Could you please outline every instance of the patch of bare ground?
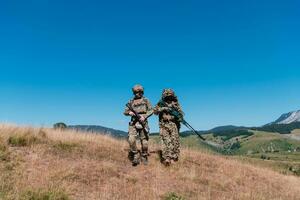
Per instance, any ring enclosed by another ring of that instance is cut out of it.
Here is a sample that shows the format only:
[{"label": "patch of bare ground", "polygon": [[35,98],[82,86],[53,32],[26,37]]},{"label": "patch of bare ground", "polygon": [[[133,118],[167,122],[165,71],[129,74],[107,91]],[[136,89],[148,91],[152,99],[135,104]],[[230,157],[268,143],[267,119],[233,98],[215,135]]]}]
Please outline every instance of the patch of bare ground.
[{"label": "patch of bare ground", "polygon": [[[0,141],[5,151],[9,152],[9,159],[0,161],[0,199],[29,199],[33,195],[38,197],[51,196],[49,199],[133,199],[167,199],[170,195],[178,196],[182,199],[224,199],[249,200],[278,199],[300,200],[300,179],[293,176],[286,176],[273,171],[242,163],[236,160],[187,149],[182,149],[182,156],[179,162],[167,168],[161,165],[159,155],[151,154],[148,166],[140,165],[132,168],[126,152],[127,145],[126,141],[118,140],[105,136],[67,131],[55,131],[51,129],[44,129],[22,128],[3,124],[0,128]],[[23,145],[11,145],[8,139],[16,135],[36,138]],[[151,145],[154,150],[159,147]]]}]

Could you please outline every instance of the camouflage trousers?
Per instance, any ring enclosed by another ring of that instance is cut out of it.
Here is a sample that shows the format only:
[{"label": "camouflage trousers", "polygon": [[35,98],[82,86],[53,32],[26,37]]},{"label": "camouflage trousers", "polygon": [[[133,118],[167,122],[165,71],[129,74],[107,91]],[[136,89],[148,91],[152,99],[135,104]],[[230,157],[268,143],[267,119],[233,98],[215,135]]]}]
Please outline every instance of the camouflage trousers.
[{"label": "camouflage trousers", "polygon": [[162,146],[162,159],[165,160],[173,160],[177,161],[179,158],[180,152],[180,148],[179,131],[177,125],[173,122],[161,122],[160,125],[160,134]]},{"label": "camouflage trousers", "polygon": [[141,155],[146,158],[148,155],[148,140],[145,131],[142,129],[138,129],[134,126],[130,125],[129,127],[128,136],[128,140],[130,148],[131,153],[132,153],[135,158],[138,156],[138,153],[137,141],[138,139],[141,145]]}]

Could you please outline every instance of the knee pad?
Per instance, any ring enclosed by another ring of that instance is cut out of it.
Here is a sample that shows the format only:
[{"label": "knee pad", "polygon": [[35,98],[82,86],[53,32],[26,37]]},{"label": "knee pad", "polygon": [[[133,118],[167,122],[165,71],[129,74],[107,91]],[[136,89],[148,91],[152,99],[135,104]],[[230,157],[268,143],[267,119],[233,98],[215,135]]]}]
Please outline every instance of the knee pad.
[{"label": "knee pad", "polygon": [[136,141],[136,137],[134,136],[130,136],[128,137],[128,141],[130,144],[134,144]]},{"label": "knee pad", "polygon": [[143,140],[142,143],[142,150],[143,152],[147,152],[148,150],[148,141],[147,140]]}]

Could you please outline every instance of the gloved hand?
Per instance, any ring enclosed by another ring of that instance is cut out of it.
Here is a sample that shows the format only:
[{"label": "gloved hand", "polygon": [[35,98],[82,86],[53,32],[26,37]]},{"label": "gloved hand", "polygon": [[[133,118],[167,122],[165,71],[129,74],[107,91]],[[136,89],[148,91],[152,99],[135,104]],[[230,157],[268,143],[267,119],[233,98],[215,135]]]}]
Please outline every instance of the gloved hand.
[{"label": "gloved hand", "polygon": [[145,121],[145,117],[141,115],[140,119],[142,123],[143,122]]},{"label": "gloved hand", "polygon": [[160,110],[163,111],[170,112],[172,109],[168,107],[161,107]]}]

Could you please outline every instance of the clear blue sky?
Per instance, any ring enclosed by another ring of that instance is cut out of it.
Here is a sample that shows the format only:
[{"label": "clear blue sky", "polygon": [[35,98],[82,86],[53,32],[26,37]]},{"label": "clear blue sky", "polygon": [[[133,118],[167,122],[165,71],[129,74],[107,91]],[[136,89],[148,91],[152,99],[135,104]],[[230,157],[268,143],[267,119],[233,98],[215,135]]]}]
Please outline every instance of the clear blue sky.
[{"label": "clear blue sky", "polygon": [[[62,121],[68,124],[97,124],[123,130],[127,129],[127,118],[122,115],[125,103],[131,96],[131,87],[136,83],[144,84],[146,96],[155,104],[159,99],[163,88],[170,87],[176,91],[186,114],[186,118],[196,129],[208,129],[216,126],[229,124],[255,126],[270,122],[284,112],[300,109],[300,22],[299,1],[264,0],[208,1],[115,1],[33,0],[29,1],[5,0],[0,2],[0,120],[11,123],[50,126],[55,122]],[[151,122],[152,130],[157,130],[157,117],[152,117]]]}]

